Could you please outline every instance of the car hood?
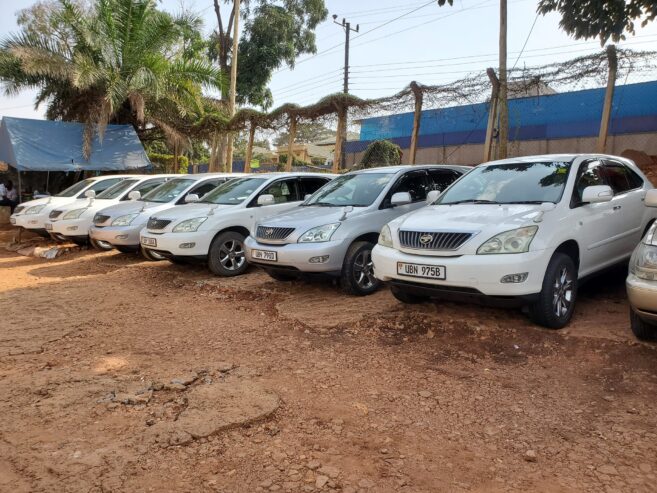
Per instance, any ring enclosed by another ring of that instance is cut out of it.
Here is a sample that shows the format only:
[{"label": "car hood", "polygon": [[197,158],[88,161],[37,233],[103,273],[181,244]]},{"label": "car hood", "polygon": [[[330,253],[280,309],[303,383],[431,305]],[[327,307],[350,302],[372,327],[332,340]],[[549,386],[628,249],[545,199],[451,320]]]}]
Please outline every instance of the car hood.
[{"label": "car hood", "polygon": [[471,232],[491,231],[500,232],[531,225],[534,219],[541,213],[540,205],[511,204],[507,205],[483,204],[461,204],[457,205],[436,205],[423,208],[415,212],[401,217],[392,222],[397,229],[415,231],[438,231]]},{"label": "car hood", "polygon": [[60,204],[67,204],[76,199],[69,197],[47,197],[45,198],[41,198],[21,203],[20,205],[25,207],[25,209],[36,206],[40,205],[49,204],[53,206]]},{"label": "car hood", "polygon": [[[305,230],[315,227],[339,222],[343,215],[343,207],[305,206],[299,206],[289,211],[263,220],[259,225],[277,227],[292,227],[298,230]],[[364,214],[367,208],[354,208],[354,210],[347,215],[347,219]]]},{"label": "car hood", "polygon": [[89,198],[85,198],[83,199],[78,199],[71,203],[67,203],[65,207],[57,207],[58,210],[62,210],[64,213],[78,209],[85,208],[90,209],[86,212],[93,211],[97,211],[108,207],[117,203],[117,199],[94,199],[91,203]]},{"label": "car hood", "polygon": [[134,213],[146,212],[153,213],[158,210],[167,209],[171,207],[171,204],[167,203],[136,201],[124,201],[117,204],[106,207],[98,212],[114,218],[121,216]]},{"label": "car hood", "polygon": [[214,213],[237,207],[234,205],[220,205],[196,203],[198,204],[186,204],[176,206],[157,212],[155,216],[159,219],[165,219],[173,221],[207,216],[211,210]]}]

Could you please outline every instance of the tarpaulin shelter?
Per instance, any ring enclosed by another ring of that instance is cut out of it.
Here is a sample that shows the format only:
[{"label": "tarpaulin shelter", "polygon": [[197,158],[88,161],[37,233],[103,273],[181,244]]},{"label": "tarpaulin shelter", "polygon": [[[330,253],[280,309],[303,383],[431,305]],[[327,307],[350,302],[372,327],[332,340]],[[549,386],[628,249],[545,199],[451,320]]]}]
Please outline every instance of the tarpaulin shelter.
[{"label": "tarpaulin shelter", "polygon": [[122,171],[150,169],[152,166],[133,127],[129,125],[108,125],[101,140],[97,133],[93,139],[89,159],[84,158],[83,146],[84,125],[80,123],[4,117],[0,125],[0,161],[16,169],[18,173],[20,190],[20,173],[26,171],[40,171],[44,172],[59,171]]}]

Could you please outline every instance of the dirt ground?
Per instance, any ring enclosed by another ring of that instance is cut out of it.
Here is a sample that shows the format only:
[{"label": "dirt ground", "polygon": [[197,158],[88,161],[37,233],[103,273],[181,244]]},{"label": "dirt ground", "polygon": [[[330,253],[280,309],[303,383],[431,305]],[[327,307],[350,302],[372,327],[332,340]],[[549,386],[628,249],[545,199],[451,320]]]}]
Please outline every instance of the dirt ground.
[{"label": "dirt ground", "polygon": [[368,298],[347,297],[323,280],[277,283],[255,269],[239,279],[214,279],[204,268],[145,262],[136,256],[82,251],[49,261],[0,252],[0,491],[23,492],[175,491],[182,492],[340,491],[344,492],[577,491],[607,492],[655,491],[657,468],[657,346],[637,342],[630,332],[621,270],[584,286],[574,322],[567,330],[549,331],[534,327],[518,312],[454,304],[400,305],[386,289]]}]

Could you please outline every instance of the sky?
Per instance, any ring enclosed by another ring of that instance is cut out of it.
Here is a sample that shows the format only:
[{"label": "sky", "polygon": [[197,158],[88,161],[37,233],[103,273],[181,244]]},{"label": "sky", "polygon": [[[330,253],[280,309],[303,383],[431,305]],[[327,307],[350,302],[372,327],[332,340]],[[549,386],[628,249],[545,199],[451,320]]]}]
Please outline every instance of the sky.
[{"label": "sky", "polygon": [[[342,91],[344,58],[344,29],[333,23],[332,14],[359,25],[359,33],[352,33],[350,56],[350,93],[366,98],[393,94],[413,80],[426,84],[445,83],[497,64],[499,0],[454,0],[454,6],[438,7],[437,3],[426,0],[325,0],[330,17],[316,28],[318,54],[300,56],[294,69],[282,67],[274,74],[270,86],[273,92],[276,106],[288,102],[309,105],[327,94]],[[572,39],[559,29],[559,15],[536,16],[537,0],[508,0],[508,42],[509,66],[538,65],[595,52],[602,48],[597,40],[582,41]],[[0,96],[0,116],[43,118],[44,108],[34,109],[34,92],[25,92],[15,97]],[[619,45],[639,50],[657,50],[657,22],[653,22]],[[33,4],[35,0],[2,0],[11,4],[0,17],[0,38],[17,29],[14,12]],[[215,26],[216,20],[211,0],[189,0],[182,4],[200,14],[205,22],[205,31],[210,32]],[[182,8],[180,0],[162,0],[162,8],[177,13]]]}]

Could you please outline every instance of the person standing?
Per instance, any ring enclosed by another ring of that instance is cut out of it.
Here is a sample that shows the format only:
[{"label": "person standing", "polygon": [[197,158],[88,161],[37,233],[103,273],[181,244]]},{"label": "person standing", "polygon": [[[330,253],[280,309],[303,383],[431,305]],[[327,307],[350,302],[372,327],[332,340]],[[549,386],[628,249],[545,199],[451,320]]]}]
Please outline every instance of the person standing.
[{"label": "person standing", "polygon": [[18,203],[18,193],[16,189],[15,189],[11,180],[8,180],[6,186],[3,183],[0,189],[0,206],[10,206],[12,215]]}]

